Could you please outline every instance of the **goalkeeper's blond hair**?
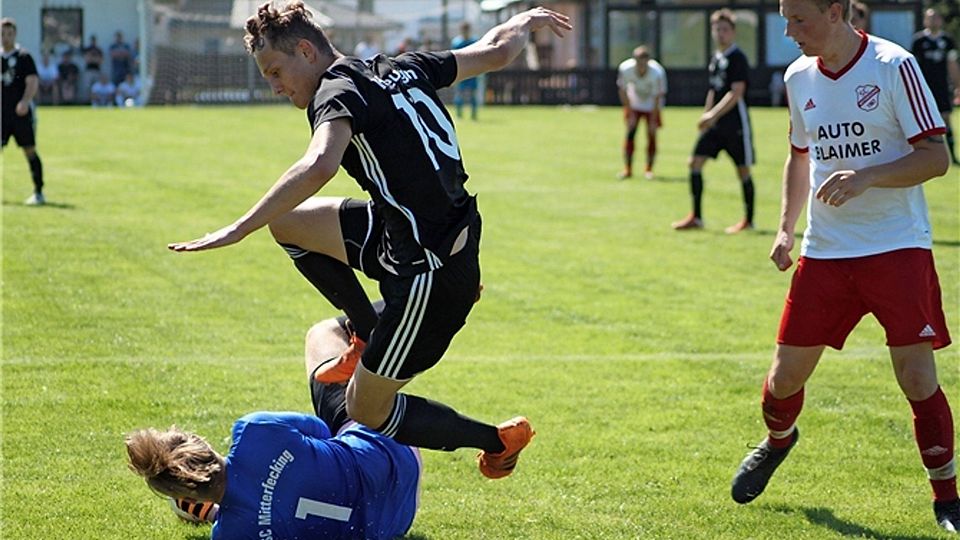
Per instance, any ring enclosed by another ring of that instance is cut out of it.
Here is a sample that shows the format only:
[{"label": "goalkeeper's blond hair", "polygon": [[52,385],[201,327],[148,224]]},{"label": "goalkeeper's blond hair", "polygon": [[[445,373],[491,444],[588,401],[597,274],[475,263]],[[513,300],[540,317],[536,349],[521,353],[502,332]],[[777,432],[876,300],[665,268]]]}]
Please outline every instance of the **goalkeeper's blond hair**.
[{"label": "goalkeeper's blond hair", "polygon": [[199,491],[205,490],[223,469],[223,462],[206,440],[195,434],[181,430],[174,425],[168,430],[162,432],[152,428],[135,431],[127,436],[125,440],[131,470],[145,478],[152,487],[161,488],[176,486]]}]

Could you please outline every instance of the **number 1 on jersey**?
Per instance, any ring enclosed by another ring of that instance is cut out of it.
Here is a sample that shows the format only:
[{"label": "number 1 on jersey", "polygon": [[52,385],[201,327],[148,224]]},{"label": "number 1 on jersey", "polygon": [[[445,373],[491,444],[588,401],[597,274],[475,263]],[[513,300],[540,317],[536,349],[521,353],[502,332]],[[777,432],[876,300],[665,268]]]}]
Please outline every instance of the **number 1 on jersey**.
[{"label": "number 1 on jersey", "polygon": [[305,519],[310,515],[331,519],[339,521],[348,522],[352,513],[352,508],[330,504],[303,497],[300,497],[296,509],[295,517],[299,519]]}]

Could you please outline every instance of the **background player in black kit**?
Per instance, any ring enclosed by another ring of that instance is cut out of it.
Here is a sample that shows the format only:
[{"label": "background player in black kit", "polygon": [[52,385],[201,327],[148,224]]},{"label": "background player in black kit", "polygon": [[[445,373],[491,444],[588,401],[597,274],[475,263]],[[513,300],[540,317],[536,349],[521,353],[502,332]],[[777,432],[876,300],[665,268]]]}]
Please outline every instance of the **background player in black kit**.
[{"label": "background player in black kit", "polygon": [[[952,109],[952,97],[960,98],[960,64],[958,64],[958,49],[952,37],[943,31],[943,17],[935,8],[928,8],[924,14],[924,30],[914,35],[911,51],[917,60],[926,81],[932,92],[938,108],[947,126],[947,144],[953,165],[960,165],[956,154],[954,138],[950,116]],[[951,82],[953,87],[953,92],[951,92]]]},{"label": "background player in black kit", "polygon": [[17,28],[14,19],[4,18],[0,20],[0,31],[2,38],[2,147],[7,146],[11,135],[23,151],[29,164],[34,185],[34,194],[24,202],[29,205],[43,205],[45,201],[42,191],[43,185],[42,165],[35,147],[34,114],[32,101],[39,88],[39,80],[35,63],[31,55],[16,43]]},{"label": "background player in black kit", "polygon": [[741,183],[745,207],[745,218],[724,230],[730,235],[753,228],[754,188],[750,168],[754,161],[751,127],[746,104],[746,93],[748,84],[749,66],[746,56],[736,44],[735,17],[731,10],[725,8],[716,11],[710,16],[712,36],[717,49],[709,64],[710,88],[706,97],[705,110],[698,122],[699,137],[689,164],[693,210],[687,217],[671,225],[677,230],[703,229],[701,205],[703,187],[702,168],[708,158],[716,158],[722,149],[734,160]]},{"label": "background player in black kit", "polygon": [[[467,179],[451,119],[435,90],[507,65],[522,51],[532,31],[548,28],[558,35],[572,28],[566,16],[541,8],[529,10],[492,29],[479,42],[455,51],[403,54],[393,59],[380,55],[366,61],[339,54],[299,0],[279,7],[268,1],[247,22],[246,44],[275,93],[287,96],[297,108],[306,109],[313,135],[305,155],[288,169],[259,201],[234,223],[198,239],[168,246],[175,251],[197,251],[231,245],[267,224],[307,279],[348,314],[357,335],[351,338],[354,350],[362,350],[361,365],[354,370],[356,355],[347,355],[318,369],[316,377],[320,382],[350,381],[347,392],[348,416],[403,444],[435,449],[480,448],[479,468],[486,477],[499,478],[512,473],[518,454],[534,435],[529,422],[520,416],[495,427],[464,417],[445,405],[398,391],[415,376],[436,364],[465,320],[478,294],[480,219],[474,198],[462,187]],[[334,176],[341,164],[372,197],[369,203],[333,198],[310,198]],[[349,267],[378,280],[385,307],[378,319]]]}]

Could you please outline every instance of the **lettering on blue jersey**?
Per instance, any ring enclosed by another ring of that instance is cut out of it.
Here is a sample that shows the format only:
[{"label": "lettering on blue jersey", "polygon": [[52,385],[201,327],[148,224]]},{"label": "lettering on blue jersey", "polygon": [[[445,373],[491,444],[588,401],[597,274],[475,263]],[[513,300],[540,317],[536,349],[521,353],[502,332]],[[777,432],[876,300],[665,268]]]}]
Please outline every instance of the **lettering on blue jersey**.
[{"label": "lettering on blue jersey", "polygon": [[[880,152],[880,140],[875,139],[867,141],[840,142],[836,144],[814,145],[814,159],[821,161],[827,161],[835,159],[845,159],[870,156]],[[832,124],[822,125],[817,128],[817,135],[820,142],[846,138],[862,137],[866,131],[864,125],[859,122],[843,122]]]},{"label": "lettering on blue jersey", "polygon": [[263,540],[272,539],[271,522],[271,514],[274,492],[281,475],[288,464],[294,460],[294,455],[288,450],[284,449],[282,453],[275,459],[273,460],[268,468],[265,479],[261,484],[262,492],[257,516],[258,524],[261,528],[259,535]]},{"label": "lettering on blue jersey", "polygon": [[373,79],[379,86],[385,90],[395,90],[398,85],[405,86],[412,81],[418,79],[416,71],[412,70],[407,70],[400,69],[389,72],[387,75],[388,80],[387,80],[374,76]]}]

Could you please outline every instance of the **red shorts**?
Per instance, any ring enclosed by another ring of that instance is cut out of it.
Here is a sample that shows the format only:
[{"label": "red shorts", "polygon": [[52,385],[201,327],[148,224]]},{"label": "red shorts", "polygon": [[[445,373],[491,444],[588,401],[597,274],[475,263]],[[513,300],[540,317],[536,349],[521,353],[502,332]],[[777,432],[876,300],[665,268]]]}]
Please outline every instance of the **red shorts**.
[{"label": "red shorts", "polygon": [[640,119],[645,119],[649,129],[654,129],[662,127],[660,115],[658,110],[648,111],[640,111],[627,107],[624,111],[624,117],[630,124],[639,125]]},{"label": "red shorts", "polygon": [[811,259],[801,256],[794,274],[781,319],[777,343],[792,346],[808,346],[827,345],[841,350],[845,340],[864,314],[873,313],[886,332],[887,345],[892,347],[909,345],[930,341],[936,350],[951,343],[941,303],[941,292],[931,250],[910,248],[864,257],[840,259]]}]

